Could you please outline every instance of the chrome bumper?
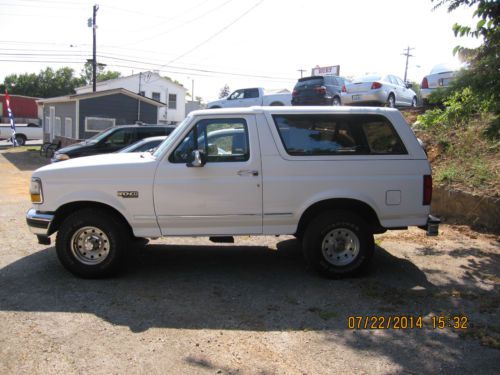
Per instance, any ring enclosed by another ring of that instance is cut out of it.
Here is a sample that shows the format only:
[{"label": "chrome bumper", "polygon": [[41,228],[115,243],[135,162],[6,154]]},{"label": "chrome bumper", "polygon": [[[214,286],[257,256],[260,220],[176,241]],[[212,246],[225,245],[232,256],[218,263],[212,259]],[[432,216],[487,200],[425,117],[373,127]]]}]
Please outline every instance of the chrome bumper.
[{"label": "chrome bumper", "polygon": [[26,214],[26,218],[27,224],[30,230],[34,234],[44,236],[48,236],[48,231],[52,222],[54,218],[54,214],[42,213],[38,213],[35,209],[31,208]]}]

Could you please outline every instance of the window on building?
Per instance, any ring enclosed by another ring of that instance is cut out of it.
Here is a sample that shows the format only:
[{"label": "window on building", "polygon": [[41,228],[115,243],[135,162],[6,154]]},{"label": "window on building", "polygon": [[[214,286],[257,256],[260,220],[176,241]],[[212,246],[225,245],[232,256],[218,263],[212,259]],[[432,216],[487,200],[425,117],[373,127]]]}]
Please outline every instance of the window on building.
[{"label": "window on building", "polygon": [[60,128],[62,127],[61,122],[61,117],[55,117],[54,135],[56,136],[60,136],[62,135],[61,132],[62,129]]},{"label": "window on building", "polygon": [[176,94],[169,94],[168,99],[168,108],[171,109],[176,109],[176,101],[177,97]]},{"label": "window on building", "polygon": [[65,120],[65,125],[64,136],[67,138],[73,138],[72,129],[72,118],[66,117]]},{"label": "window on building", "polygon": [[153,100],[162,101],[160,100],[161,96],[159,92],[152,92],[152,98]]},{"label": "window on building", "polygon": [[116,119],[112,118],[92,117],[85,117],[85,131],[90,132],[99,132],[101,131],[115,126]]}]

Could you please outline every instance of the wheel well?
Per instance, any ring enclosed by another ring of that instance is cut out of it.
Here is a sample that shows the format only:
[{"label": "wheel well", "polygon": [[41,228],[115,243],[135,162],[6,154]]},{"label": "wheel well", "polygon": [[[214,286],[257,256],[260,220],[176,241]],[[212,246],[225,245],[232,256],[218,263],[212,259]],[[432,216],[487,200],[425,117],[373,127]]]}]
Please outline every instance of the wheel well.
[{"label": "wheel well", "polygon": [[208,109],[217,109],[222,107],[219,106],[213,106]]},{"label": "wheel well", "polygon": [[53,220],[49,229],[49,235],[50,235],[57,231],[64,220],[67,217],[72,213],[78,210],[86,208],[94,208],[99,210],[108,212],[124,223],[132,235],[133,231],[130,225],[123,215],[119,211],[112,207],[103,203],[91,201],[80,201],[78,202],[73,202],[65,204],[60,207],[56,210],[54,220]]},{"label": "wheel well", "polygon": [[272,106],[282,106],[285,105],[281,102],[273,102],[269,105]]},{"label": "wheel well", "polygon": [[301,216],[297,229],[296,235],[302,236],[310,221],[324,211],[338,209],[349,211],[357,214],[363,218],[368,224],[372,233],[381,233],[385,232],[385,228],[382,227],[376,213],[371,206],[361,201],[353,199],[338,198],[336,199],[331,199],[318,202],[309,207]]},{"label": "wheel well", "polygon": [[25,134],[21,133],[16,133],[16,137],[17,136],[21,138],[24,138],[26,140],[27,138]]}]

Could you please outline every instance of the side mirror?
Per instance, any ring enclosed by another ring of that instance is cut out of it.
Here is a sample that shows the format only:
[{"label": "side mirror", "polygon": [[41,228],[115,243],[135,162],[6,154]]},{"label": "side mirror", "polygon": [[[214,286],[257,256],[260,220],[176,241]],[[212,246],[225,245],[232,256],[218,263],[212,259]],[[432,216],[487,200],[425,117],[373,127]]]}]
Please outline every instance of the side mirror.
[{"label": "side mirror", "polygon": [[413,86],[413,84],[409,82],[406,83],[406,88],[412,88]]},{"label": "side mirror", "polygon": [[201,150],[195,150],[193,151],[192,151],[190,159],[186,165],[188,166],[186,167],[203,167],[206,163],[206,157],[205,153]]}]

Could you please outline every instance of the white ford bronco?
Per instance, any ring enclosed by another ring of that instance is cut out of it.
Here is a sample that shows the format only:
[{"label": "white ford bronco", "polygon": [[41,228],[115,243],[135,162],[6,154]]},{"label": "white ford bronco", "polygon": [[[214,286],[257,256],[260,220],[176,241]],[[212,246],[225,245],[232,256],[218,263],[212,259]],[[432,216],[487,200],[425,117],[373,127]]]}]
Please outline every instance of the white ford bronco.
[{"label": "white ford bronco", "polygon": [[374,251],[374,234],[416,225],[436,235],[439,221],[429,215],[432,190],[431,170],[425,153],[414,134],[398,110],[385,108],[315,107],[252,107],[244,108],[193,111],[153,153],[118,153],[72,159],[43,167],[33,172],[30,189],[33,206],[27,213],[27,223],[41,244],[50,244],[50,236],[57,232],[56,251],[61,262],[70,272],[83,277],[104,277],[117,271],[130,245],[136,241],[163,236],[208,236],[215,242],[230,242],[235,235],[295,235],[301,243],[305,257],[309,264],[323,275],[334,277],[354,274],[366,268]]}]

